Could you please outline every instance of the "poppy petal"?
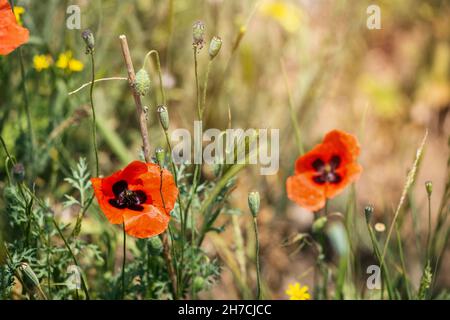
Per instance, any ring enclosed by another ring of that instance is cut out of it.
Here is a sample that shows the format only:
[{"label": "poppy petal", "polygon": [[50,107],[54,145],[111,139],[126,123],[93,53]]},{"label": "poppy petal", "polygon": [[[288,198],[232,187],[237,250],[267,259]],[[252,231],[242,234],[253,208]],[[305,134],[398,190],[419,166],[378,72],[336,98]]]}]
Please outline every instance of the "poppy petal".
[{"label": "poppy petal", "polygon": [[151,205],[145,205],[143,212],[138,212],[130,210],[124,210],[124,214],[125,228],[126,233],[132,236],[139,238],[147,238],[155,236],[162,233],[167,229],[170,217],[161,211],[157,208]]},{"label": "poppy petal", "polygon": [[8,54],[21,45],[27,42],[29,38],[29,33],[28,29],[21,27],[17,22],[14,14],[7,0],[0,0],[0,55],[6,55]]},{"label": "poppy petal", "polygon": [[288,198],[298,204],[302,207],[308,210],[312,211],[316,211],[322,208],[325,204],[325,192],[323,187],[318,187],[318,185],[313,182],[311,175],[307,174],[299,174],[288,178],[286,183],[287,191]]},{"label": "poppy petal", "polygon": [[103,182],[101,178],[92,178],[91,181],[94,191],[96,197],[99,204],[100,208],[107,218],[112,224],[119,224],[123,223],[123,209],[119,209],[114,207],[109,203],[110,197],[106,196],[104,190],[103,186],[104,186]]},{"label": "poppy petal", "polygon": [[326,188],[326,198],[332,198],[336,196],[343,191],[348,184],[352,183],[358,179],[362,171],[362,167],[356,163],[352,163],[336,171],[342,179],[338,184],[327,183]]}]

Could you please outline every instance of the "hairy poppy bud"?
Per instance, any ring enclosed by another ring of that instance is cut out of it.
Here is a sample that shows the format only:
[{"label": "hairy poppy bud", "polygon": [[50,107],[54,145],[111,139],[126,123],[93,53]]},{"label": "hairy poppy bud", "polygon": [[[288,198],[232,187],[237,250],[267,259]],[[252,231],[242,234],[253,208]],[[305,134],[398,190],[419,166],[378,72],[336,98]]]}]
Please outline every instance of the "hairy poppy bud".
[{"label": "hairy poppy bud", "polygon": [[210,44],[208,52],[211,60],[215,58],[218,54],[220,50],[222,45],[222,41],[221,38],[214,36],[211,41]]},{"label": "hairy poppy bud", "polygon": [[88,29],[87,29],[82,32],[82,37],[86,44],[86,54],[89,54],[93,52],[95,47],[95,39],[93,33]]},{"label": "hairy poppy bud", "polygon": [[324,228],[328,220],[327,221],[327,217],[323,216],[325,217],[321,217],[314,221],[313,225],[312,226],[312,231],[313,233],[317,233],[321,232]]},{"label": "hairy poppy bud", "polygon": [[198,47],[200,50],[203,46],[204,42],[205,26],[203,22],[202,21],[198,21],[193,24],[193,46]]},{"label": "hairy poppy bud", "polygon": [[248,196],[248,203],[251,213],[253,217],[256,217],[259,211],[260,207],[260,197],[259,192],[255,191],[254,192],[250,192]]},{"label": "hairy poppy bud", "polygon": [[136,73],[135,88],[139,95],[144,96],[149,92],[151,83],[150,78],[146,70],[142,68]]},{"label": "hairy poppy bud", "polygon": [[163,105],[162,105],[158,107],[157,110],[159,116],[160,122],[162,126],[165,131],[168,130],[169,126],[169,116],[167,108]]},{"label": "hairy poppy bud", "polygon": [[159,166],[162,168],[164,167],[165,159],[165,150],[161,147],[157,147],[155,151],[156,158]]},{"label": "hairy poppy bud", "polygon": [[25,169],[23,164],[21,163],[17,163],[17,164],[13,166],[12,171],[13,176],[16,181],[19,182],[19,183],[24,181],[25,177]]},{"label": "hairy poppy bud", "polygon": [[431,196],[433,189],[433,185],[431,181],[426,181],[425,183],[425,187],[429,198]]},{"label": "hairy poppy bud", "polygon": [[370,222],[373,215],[374,209],[373,205],[367,205],[364,210],[365,214],[366,222],[368,223]]}]

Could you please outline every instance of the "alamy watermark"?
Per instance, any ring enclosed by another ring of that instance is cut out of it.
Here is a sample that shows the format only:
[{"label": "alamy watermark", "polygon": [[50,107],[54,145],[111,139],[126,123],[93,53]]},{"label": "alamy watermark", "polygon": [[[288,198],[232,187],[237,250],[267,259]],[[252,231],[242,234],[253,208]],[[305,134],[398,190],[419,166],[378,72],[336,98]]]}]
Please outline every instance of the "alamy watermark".
[{"label": "alamy watermark", "polygon": [[193,138],[189,130],[180,128],[173,130],[171,136],[171,140],[177,142],[174,146],[172,152],[173,161],[177,164],[206,164],[210,165],[223,164],[260,164],[260,175],[271,175],[276,174],[279,168],[279,129],[228,129],[224,131],[214,128],[207,129],[203,132],[202,121],[194,121],[194,127]]}]

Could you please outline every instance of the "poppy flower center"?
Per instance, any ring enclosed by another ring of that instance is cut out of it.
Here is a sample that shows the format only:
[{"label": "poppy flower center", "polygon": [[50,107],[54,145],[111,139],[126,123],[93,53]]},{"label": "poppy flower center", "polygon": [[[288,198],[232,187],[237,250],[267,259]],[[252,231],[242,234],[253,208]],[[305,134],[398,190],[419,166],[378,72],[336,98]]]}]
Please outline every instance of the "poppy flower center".
[{"label": "poppy flower center", "polygon": [[137,211],[141,211],[145,208],[141,205],[147,201],[147,196],[144,191],[140,190],[133,191],[128,189],[128,183],[124,180],[120,180],[113,184],[112,189],[115,197],[109,200],[109,202],[112,206],[121,209],[126,209],[124,208]]},{"label": "poppy flower center", "polygon": [[343,178],[335,171],[340,167],[341,159],[338,155],[334,155],[327,164],[322,159],[318,158],[312,163],[312,167],[317,171],[313,177],[313,181],[319,184],[323,184],[327,183],[336,184],[340,182]]}]

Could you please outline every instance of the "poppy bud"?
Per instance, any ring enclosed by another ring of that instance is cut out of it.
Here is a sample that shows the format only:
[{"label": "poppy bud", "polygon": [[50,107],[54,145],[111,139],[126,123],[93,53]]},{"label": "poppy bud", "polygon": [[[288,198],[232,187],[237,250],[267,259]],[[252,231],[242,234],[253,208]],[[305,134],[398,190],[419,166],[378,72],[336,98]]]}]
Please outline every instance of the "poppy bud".
[{"label": "poppy bud", "polygon": [[19,265],[19,269],[23,277],[23,281],[24,281],[26,286],[32,289],[40,288],[41,286],[38,278],[28,263],[23,262]]},{"label": "poppy bud", "polygon": [[314,221],[313,225],[312,226],[312,231],[313,233],[317,233],[321,232],[324,228],[327,222],[327,217],[323,216],[325,217],[321,217]]},{"label": "poppy bud", "polygon": [[156,158],[158,165],[162,168],[164,167],[165,157],[165,150],[161,147],[157,147],[155,151]]},{"label": "poppy bud", "polygon": [[220,50],[222,45],[222,41],[221,38],[214,36],[211,41],[210,44],[208,52],[211,60],[215,58],[218,54]]},{"label": "poppy bud", "polygon": [[431,196],[433,188],[433,185],[431,181],[426,181],[425,183],[425,187],[429,198]]},{"label": "poppy bud", "polygon": [[163,105],[162,105],[157,108],[157,111],[159,115],[160,122],[164,130],[167,131],[169,127],[169,116],[167,108]]},{"label": "poppy bud", "polygon": [[255,191],[254,192],[250,192],[248,196],[248,203],[251,213],[254,218],[256,218],[260,208],[260,197],[259,192]]},{"label": "poppy bud", "polygon": [[365,214],[366,222],[369,223],[370,223],[370,221],[373,215],[374,209],[373,205],[367,205],[364,210]]},{"label": "poppy bud", "polygon": [[25,169],[23,164],[21,163],[17,163],[17,164],[13,166],[12,171],[13,176],[16,181],[19,182],[19,183],[24,181],[25,177]]},{"label": "poppy bud", "polygon": [[203,22],[202,21],[198,21],[193,24],[193,46],[198,47],[199,47],[200,50],[203,47],[205,30],[205,26]]},{"label": "poppy bud", "polygon": [[88,29],[87,29],[82,32],[82,37],[86,44],[86,53],[89,54],[93,52],[95,47],[95,39],[93,33]]},{"label": "poppy bud", "polygon": [[151,83],[150,78],[146,70],[142,68],[136,73],[135,88],[139,95],[144,96],[149,92]]}]

